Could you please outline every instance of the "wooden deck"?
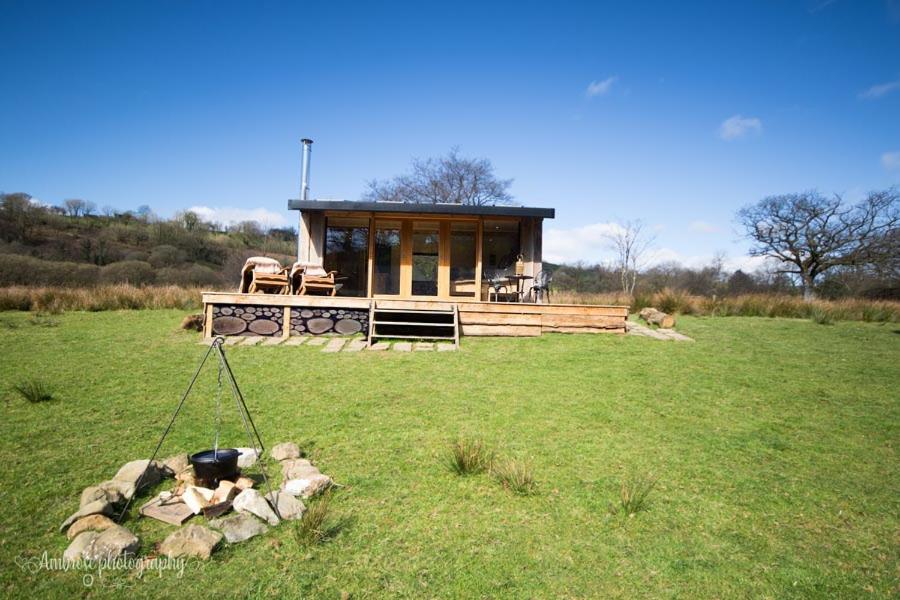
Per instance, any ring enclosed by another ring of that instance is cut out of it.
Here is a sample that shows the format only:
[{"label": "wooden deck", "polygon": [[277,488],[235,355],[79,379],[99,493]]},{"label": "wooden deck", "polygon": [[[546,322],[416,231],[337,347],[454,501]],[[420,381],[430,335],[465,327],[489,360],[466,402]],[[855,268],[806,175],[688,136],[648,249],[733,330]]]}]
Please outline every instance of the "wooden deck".
[{"label": "wooden deck", "polygon": [[374,309],[389,309],[409,311],[458,311],[459,331],[463,336],[538,336],[544,333],[625,333],[628,306],[481,302],[470,300],[407,300],[312,296],[286,296],[267,294],[247,294],[208,292],[203,294],[205,335],[263,335],[276,336],[367,333],[368,319]]}]

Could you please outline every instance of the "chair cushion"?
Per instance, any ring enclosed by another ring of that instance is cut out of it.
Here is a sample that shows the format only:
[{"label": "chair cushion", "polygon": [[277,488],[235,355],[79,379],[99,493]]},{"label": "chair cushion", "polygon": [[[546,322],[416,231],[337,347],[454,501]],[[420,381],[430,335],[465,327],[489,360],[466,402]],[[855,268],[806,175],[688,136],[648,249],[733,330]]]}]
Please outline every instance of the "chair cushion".
[{"label": "chair cushion", "polygon": [[245,262],[245,268],[251,267],[253,271],[260,273],[275,274],[281,271],[282,267],[279,261],[268,257],[250,257]]}]

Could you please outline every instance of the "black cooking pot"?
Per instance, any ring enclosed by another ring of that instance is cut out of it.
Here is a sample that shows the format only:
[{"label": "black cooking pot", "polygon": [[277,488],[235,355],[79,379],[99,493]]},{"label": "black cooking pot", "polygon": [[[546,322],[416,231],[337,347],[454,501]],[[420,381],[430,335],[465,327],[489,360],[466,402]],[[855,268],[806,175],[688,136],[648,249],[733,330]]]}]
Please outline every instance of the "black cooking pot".
[{"label": "black cooking pot", "polygon": [[238,449],[230,449],[207,450],[192,454],[189,459],[194,469],[195,474],[198,479],[216,483],[222,480],[235,478],[238,474],[237,462],[240,453]]}]

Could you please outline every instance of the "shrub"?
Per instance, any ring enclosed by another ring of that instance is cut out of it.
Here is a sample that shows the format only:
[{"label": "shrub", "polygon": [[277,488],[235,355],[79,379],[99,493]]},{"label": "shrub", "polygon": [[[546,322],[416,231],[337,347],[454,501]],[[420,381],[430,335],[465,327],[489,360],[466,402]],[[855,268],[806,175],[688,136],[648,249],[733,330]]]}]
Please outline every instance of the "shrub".
[{"label": "shrub", "polygon": [[101,281],[105,283],[125,283],[138,286],[153,283],[155,276],[155,272],[153,268],[149,263],[140,261],[122,261],[105,266],[101,270]]},{"label": "shrub", "polygon": [[615,515],[620,511],[626,515],[631,516],[641,511],[646,509],[649,495],[656,485],[657,481],[655,477],[651,476],[644,476],[635,478],[623,480],[620,489],[619,502],[618,506],[610,505],[610,512]]},{"label": "shrub", "polygon": [[47,261],[28,256],[11,254],[0,254],[0,286],[25,285],[80,286],[93,285],[97,281],[100,270],[96,265],[80,263],[55,261]]},{"label": "shrub", "polygon": [[186,260],[186,255],[182,250],[170,245],[160,245],[153,248],[149,257],[148,262],[155,268],[171,267],[180,264]]},{"label": "shrub", "polygon": [[457,474],[463,476],[482,472],[489,468],[492,461],[492,455],[486,448],[482,441],[478,440],[469,440],[460,438],[450,446],[447,462],[451,470]]},{"label": "shrub", "polygon": [[491,474],[507,489],[519,495],[528,495],[536,492],[536,483],[534,477],[532,465],[524,461],[515,459],[505,459],[505,460],[494,462],[491,467]]},{"label": "shrub", "polygon": [[48,387],[42,380],[32,379],[23,382],[14,386],[15,391],[25,399],[32,403],[39,403],[49,401],[53,398],[52,393]]},{"label": "shrub", "polygon": [[306,546],[315,544],[321,542],[328,536],[329,530],[326,526],[329,514],[331,498],[331,491],[326,491],[319,499],[309,504],[301,519],[297,521],[294,530],[295,538],[300,546]]}]

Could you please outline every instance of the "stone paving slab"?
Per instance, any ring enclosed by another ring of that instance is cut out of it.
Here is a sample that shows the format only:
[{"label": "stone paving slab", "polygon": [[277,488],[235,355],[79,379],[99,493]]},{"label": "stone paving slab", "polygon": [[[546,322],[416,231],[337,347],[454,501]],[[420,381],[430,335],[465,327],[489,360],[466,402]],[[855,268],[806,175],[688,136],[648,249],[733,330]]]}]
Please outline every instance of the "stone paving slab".
[{"label": "stone paving slab", "polygon": [[449,351],[453,351],[457,350],[457,346],[455,344],[447,343],[437,343],[436,346],[437,350],[441,352]]},{"label": "stone paving slab", "polygon": [[280,336],[274,337],[274,336],[265,340],[262,344],[264,346],[273,346],[281,344],[284,342],[284,338]]},{"label": "stone paving slab", "polygon": [[377,342],[366,349],[372,351],[382,351],[389,350],[391,346],[391,342]]},{"label": "stone paving slab", "polygon": [[283,345],[288,346],[295,346],[303,344],[307,341],[308,337],[304,336],[292,336],[285,341]]},{"label": "stone paving slab", "polygon": [[418,351],[434,351],[434,343],[428,342],[419,342],[415,344],[414,350]]},{"label": "stone paving slab", "polygon": [[240,336],[230,336],[225,338],[225,340],[224,344],[227,346],[232,346],[241,343],[242,339]]},{"label": "stone paving slab", "polygon": [[336,337],[330,339],[327,344],[322,351],[325,352],[338,352],[342,349],[346,342],[344,338]]},{"label": "stone paving slab", "polygon": [[393,350],[401,352],[409,352],[412,348],[412,344],[409,342],[397,342],[393,344]]},{"label": "stone paving slab", "polygon": [[243,336],[243,342],[239,345],[244,346],[253,346],[258,344],[265,340],[266,338],[262,336]]},{"label": "stone paving slab", "polygon": [[311,337],[307,345],[314,346],[318,346],[327,344],[329,338],[318,336],[314,337]]},{"label": "stone paving slab", "polygon": [[367,340],[355,339],[349,342],[343,349],[346,352],[357,352],[362,350],[367,347]]}]

